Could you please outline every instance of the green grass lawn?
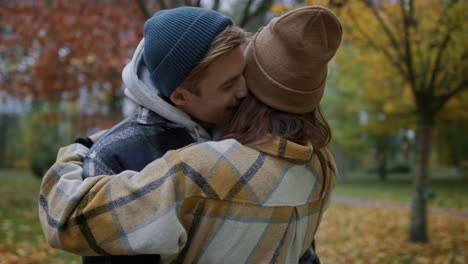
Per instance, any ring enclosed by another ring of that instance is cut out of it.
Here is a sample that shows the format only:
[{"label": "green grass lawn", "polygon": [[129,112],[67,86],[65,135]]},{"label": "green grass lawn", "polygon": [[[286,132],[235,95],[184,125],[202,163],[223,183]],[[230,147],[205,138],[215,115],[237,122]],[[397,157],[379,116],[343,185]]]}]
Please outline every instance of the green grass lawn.
[{"label": "green grass lawn", "polygon": [[39,191],[40,179],[33,177],[27,170],[0,170],[0,263],[81,263],[80,257],[61,251],[50,248],[46,242],[41,230],[38,218],[38,208],[37,199]]},{"label": "green grass lawn", "polygon": [[[401,203],[409,203],[411,198],[412,188],[412,184],[411,175],[405,174],[390,175],[388,180],[384,182],[378,180],[376,175],[356,172],[349,175],[347,181],[339,180],[333,193],[336,195],[351,196],[371,200],[387,201]],[[429,206],[449,209],[468,210],[468,181],[455,177],[450,177],[444,178],[433,176],[428,181],[427,189],[434,193],[434,197],[429,200]]]},{"label": "green grass lawn", "polygon": [[[404,239],[408,217],[406,212],[396,212],[383,209],[378,210],[349,206],[335,205],[330,209],[327,223],[323,223],[323,233],[319,232],[320,248],[319,252],[325,257],[324,263],[372,263],[400,263],[397,255],[404,256],[405,263],[464,263],[457,260],[466,257],[462,254],[463,250],[452,248],[450,245],[461,245],[467,241],[463,237],[463,233],[452,229],[466,228],[465,219],[453,219],[448,216],[440,216],[432,223],[438,223],[430,231],[437,240],[450,241],[446,249],[443,243],[432,243],[425,246],[406,245],[404,252],[394,249],[386,251],[382,258],[390,261],[376,262],[369,261],[374,258],[373,251],[365,247],[363,243],[345,243],[340,232],[327,235],[327,232],[334,232],[338,230],[336,226],[359,226],[363,216],[380,218],[379,214],[386,219],[392,217],[396,218],[395,222],[398,226],[385,229],[375,227],[375,234],[367,234],[366,239],[376,240],[384,238],[389,248],[400,244]],[[40,181],[25,170],[0,170],[0,263],[81,263],[80,258],[62,251],[50,248],[46,243],[39,224],[37,203]],[[346,195],[373,200],[380,200],[404,203],[408,201],[411,190],[410,180],[401,178],[397,179],[392,178],[387,182],[381,183],[369,176],[354,177],[348,183],[339,182],[336,187],[335,194],[340,195]],[[445,208],[466,209],[468,192],[467,183],[456,179],[432,179],[429,186],[435,191],[436,198],[429,205]],[[343,248],[359,257],[355,260],[341,258],[337,253],[336,248]],[[422,257],[430,259],[433,251],[442,254],[441,261],[431,262],[420,261]],[[355,233],[345,233],[351,237],[359,237],[363,234],[357,234],[367,228],[362,226],[363,230],[353,229]],[[387,240],[397,228],[402,235],[392,240]],[[382,223],[379,219],[370,219],[371,223]]]},{"label": "green grass lawn", "polygon": [[[339,182],[336,186],[334,193],[336,195],[352,196],[370,200],[375,200],[388,201],[400,203],[409,203],[411,198],[412,186],[412,182],[403,180],[389,181],[383,183],[377,180],[370,179],[366,180],[358,180],[346,183]],[[468,184],[459,180],[452,179],[450,180],[431,180],[428,187],[434,194],[434,198],[429,200],[429,207],[436,207],[454,209],[468,209]]]}]

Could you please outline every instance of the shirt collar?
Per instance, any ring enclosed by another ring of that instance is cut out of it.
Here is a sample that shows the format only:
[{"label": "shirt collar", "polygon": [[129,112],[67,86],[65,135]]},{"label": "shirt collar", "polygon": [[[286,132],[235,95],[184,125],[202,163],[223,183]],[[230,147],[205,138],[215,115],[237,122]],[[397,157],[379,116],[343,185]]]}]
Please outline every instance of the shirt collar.
[{"label": "shirt collar", "polygon": [[152,111],[144,107],[140,106],[138,109],[137,114],[137,121],[139,124],[146,125],[153,125],[160,124],[164,122],[164,119],[160,116]]},{"label": "shirt collar", "polygon": [[309,161],[312,157],[313,151],[313,146],[304,146],[285,139],[280,137],[274,137],[273,140],[263,144],[252,147],[270,155],[289,160],[299,162],[305,162]]}]

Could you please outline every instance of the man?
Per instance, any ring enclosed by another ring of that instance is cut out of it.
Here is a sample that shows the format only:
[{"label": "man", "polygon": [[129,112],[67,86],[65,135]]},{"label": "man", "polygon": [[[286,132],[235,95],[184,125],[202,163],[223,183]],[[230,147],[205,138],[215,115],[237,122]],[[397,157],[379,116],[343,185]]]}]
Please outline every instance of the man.
[{"label": "man", "polygon": [[124,68],[123,75],[126,95],[140,106],[136,114],[111,129],[94,145],[85,161],[84,178],[102,174],[114,174],[126,170],[141,170],[150,162],[160,157],[169,150],[179,148],[194,142],[206,141],[212,139],[212,128],[228,119],[240,101],[247,94],[242,74],[246,63],[240,46],[245,40],[245,32],[241,29],[233,26],[230,19],[214,11],[191,7],[182,7],[177,9],[164,10],[157,13],[145,23],[145,36],[136,50],[131,62]]},{"label": "man", "polygon": [[[229,119],[242,98],[247,94],[242,73],[245,66],[245,60],[240,46],[245,42],[246,33],[241,29],[232,25],[232,20],[215,11],[192,7],[182,7],[158,12],[144,24],[144,38],[137,48],[131,61],[123,71],[123,80],[126,87],[125,94],[139,106],[138,112],[112,128],[93,145],[90,152],[85,158],[83,176],[85,178],[108,174],[116,174],[126,170],[140,171],[150,162],[163,156],[167,151],[180,148],[195,142],[200,142],[212,139],[213,128]],[[158,255],[141,255],[139,256],[113,256],[83,257],[83,263],[153,263],[158,260]]]},{"label": "man", "polygon": [[[167,229],[163,228],[155,233],[147,233],[136,230],[130,230],[124,229],[120,231],[115,229],[116,225],[118,229],[118,217],[116,218],[112,217],[112,222],[113,224],[101,230],[89,229],[90,226],[87,227],[88,224],[92,225],[95,221],[99,222],[99,217],[94,217],[95,212],[99,215],[103,214],[99,211],[105,212],[108,210],[112,211],[116,208],[116,212],[120,206],[126,205],[127,209],[134,198],[142,198],[141,194],[144,196],[146,192],[150,192],[159,186],[150,187],[154,184],[150,184],[147,191],[145,189],[132,191],[131,189],[120,189],[107,190],[111,192],[105,194],[105,196],[109,195],[109,197],[115,197],[115,195],[119,196],[122,194],[130,193],[133,198],[129,200],[123,199],[118,199],[113,202],[107,206],[103,207],[99,206],[89,211],[85,208],[71,208],[66,205],[70,203],[65,202],[63,209],[63,214],[61,214],[64,218],[58,220],[48,215],[48,208],[49,202],[52,202],[54,208],[61,208],[61,201],[57,200],[56,201],[48,200],[41,195],[41,219],[43,222],[43,226],[46,233],[47,234],[51,227],[61,230],[72,228],[74,233],[78,227],[86,239],[86,242],[91,250],[95,253],[102,254],[106,254],[106,252],[99,247],[106,244],[106,241],[101,241],[102,236],[106,237],[106,234],[111,234],[116,232],[124,236],[119,235],[118,240],[123,242],[126,245],[122,245],[125,250],[126,255],[130,249],[131,252],[132,247],[136,249],[138,253],[147,252],[163,252],[167,256],[171,254],[176,254],[187,241],[182,236],[178,241],[167,238],[170,237],[177,237],[179,233],[182,234],[183,227],[180,226],[177,219],[161,219],[157,220],[158,225],[162,223],[168,227]],[[71,180],[75,176],[73,170],[77,169],[76,165],[80,165],[71,163],[65,164],[59,164],[50,172],[49,176],[54,175],[51,177],[46,177],[43,183],[42,189],[42,193],[48,196],[53,197],[52,190],[51,188],[57,188],[57,191],[62,192],[62,190],[60,184],[54,186],[55,176],[66,180],[69,176]],[[105,176],[100,176],[85,180],[86,186],[92,186],[92,182],[98,182],[103,179],[118,182],[123,180],[128,181],[127,177],[132,177],[131,181],[136,183],[140,181],[138,177],[133,178],[134,173],[130,172],[126,172],[121,174],[114,179],[116,180],[112,180]],[[80,192],[72,197],[84,197],[81,195],[86,194],[86,200],[90,199],[94,199],[95,195],[103,195],[98,185],[94,188],[89,189],[83,188],[76,191]],[[63,226],[59,223],[65,223],[71,216],[66,214],[73,212],[79,214],[84,211],[88,211],[91,215],[85,214],[83,221],[78,219],[78,223],[73,223],[72,226]],[[140,217],[146,214],[146,213],[151,214],[152,210],[145,211],[145,208],[132,207],[134,208],[130,211],[134,211],[135,215],[138,215],[138,218],[134,219],[121,219],[128,223],[134,221],[138,222],[141,221]],[[65,243],[68,245],[59,245],[59,247],[66,248],[73,248],[76,252],[76,245],[83,245],[82,236],[78,240],[74,241],[68,240],[63,240],[58,243]],[[314,203],[313,207],[319,209],[319,211],[313,211],[314,216],[319,218],[314,218],[314,222],[321,217],[321,212],[325,203],[325,200],[320,200],[320,202]],[[80,155],[80,153],[86,153],[87,149],[80,145],[74,145],[77,149],[71,151],[76,155]],[[183,209],[178,206],[184,207],[184,205],[177,202],[181,197],[174,196],[176,200],[174,201],[178,208],[174,211],[174,208],[167,208],[172,210],[170,212],[178,212]],[[156,200],[147,200],[148,204],[153,204],[157,206],[159,203],[168,202],[163,196],[159,198],[163,200],[154,199]],[[169,188],[167,191],[162,190],[161,194],[168,197],[170,200],[173,193]],[[192,161],[197,160],[197,151],[193,152],[193,150],[189,156]],[[301,151],[305,154],[304,159],[306,157],[310,158],[310,150],[305,150],[303,147]],[[220,173],[220,175],[224,175],[222,171],[204,171],[203,174]],[[296,157],[293,150],[290,154],[286,154],[286,157],[282,157],[289,159]],[[322,186],[327,193],[329,188],[330,190],[333,184],[327,184]],[[302,18],[292,24],[298,26],[303,24],[303,19]],[[327,155],[327,160],[333,171],[333,166],[332,162],[331,157]],[[200,186],[206,186],[201,182],[197,182],[197,179],[203,180],[203,178],[198,178],[192,179]],[[126,244],[126,237],[127,231],[129,236],[133,236],[127,240],[133,242]],[[335,39],[333,42],[335,43],[338,38],[335,36],[338,36],[337,32],[332,32]],[[167,161],[169,166],[173,162],[170,159],[171,154],[165,159],[169,158]],[[182,185],[176,188],[181,189],[176,192],[182,191],[183,193],[185,187]],[[153,226],[145,229],[143,226],[143,230],[155,230],[152,228],[157,228],[157,226]],[[328,20],[330,20],[330,14],[325,13],[323,16]],[[109,238],[109,243],[115,243],[116,238]],[[204,193],[212,194],[208,188],[207,190],[203,190]],[[146,224],[142,224],[151,226],[155,224],[151,221]],[[311,225],[306,228],[312,230],[313,230],[315,225]],[[181,172],[189,174],[194,172],[182,170]],[[83,253],[89,252],[89,249],[83,248]],[[281,246],[282,238],[277,241],[273,242],[274,243],[278,242]],[[201,163],[204,163],[203,156],[199,158]],[[315,15],[316,13],[314,8],[310,15]],[[334,177],[334,173],[327,173],[330,177]],[[308,255],[310,256],[310,250],[308,250],[304,256]],[[206,144],[208,145],[204,145],[205,148],[210,148],[210,144]],[[60,153],[59,156],[66,156],[66,153]],[[323,65],[320,65],[321,73],[324,68]],[[278,174],[279,170],[274,170],[274,174]],[[108,223],[110,219],[101,219]],[[59,239],[54,238],[55,243],[61,240]],[[306,17],[308,20],[309,12],[306,12]],[[330,48],[330,52],[334,54],[333,50],[334,48]],[[191,230],[187,230],[190,239],[190,234]],[[332,21],[335,25],[332,27],[336,28],[336,22]],[[152,168],[148,168],[146,174],[148,177],[148,171]],[[223,188],[221,184],[220,186],[216,186],[216,188]],[[214,151],[221,151],[221,149],[214,149]],[[273,151],[265,149],[267,153]],[[182,169],[174,167],[176,171]],[[146,180],[151,180],[151,176],[149,176]],[[88,222],[87,219],[90,220],[93,218],[92,222]],[[164,162],[159,160],[159,165]],[[100,239],[95,239],[94,234]],[[229,161],[225,164],[229,167]],[[224,160],[220,159],[221,165]],[[318,37],[325,37],[319,34]],[[314,22],[310,24],[314,27]],[[230,152],[226,149],[222,151]],[[281,158],[284,154],[279,154]],[[161,172],[166,169],[161,168]],[[79,185],[79,180],[75,182]],[[312,186],[306,186],[306,188],[310,188]],[[233,231],[232,235],[235,235],[235,231]],[[320,44],[323,44],[322,41],[319,41]],[[123,252],[118,250],[114,252]],[[292,255],[296,256],[297,252]],[[320,18],[320,14],[316,16]],[[218,147],[222,148],[222,144]],[[65,162],[65,160],[61,160],[61,162]],[[99,191],[95,193],[93,190]],[[196,243],[192,243],[192,245],[196,245]],[[177,181],[177,178],[172,179]],[[127,217],[132,216],[127,214]],[[312,238],[309,235],[308,239]],[[181,253],[181,256],[186,254]],[[295,23],[300,22],[299,25]],[[305,245],[311,245],[306,243],[305,243]],[[46,226],[44,221],[47,222]],[[134,236],[138,233],[137,237]],[[269,66],[277,67],[273,65]],[[288,152],[287,148],[285,152]],[[155,170],[159,173],[159,170]],[[304,246],[298,246],[302,248]],[[304,252],[304,248],[301,252]],[[333,47],[335,44],[330,46]],[[322,171],[324,168],[322,166]],[[232,170],[233,168],[228,168]],[[236,170],[234,167],[234,172]],[[84,205],[86,202],[84,200]],[[314,161],[317,163],[317,160]],[[144,193],[139,192],[143,191]],[[70,199],[65,197],[63,198]],[[286,29],[289,27],[285,27]],[[243,156],[241,155],[239,158]],[[211,161],[207,161],[208,163]],[[117,219],[117,223],[115,222]],[[262,255],[258,255],[258,257]]]}]

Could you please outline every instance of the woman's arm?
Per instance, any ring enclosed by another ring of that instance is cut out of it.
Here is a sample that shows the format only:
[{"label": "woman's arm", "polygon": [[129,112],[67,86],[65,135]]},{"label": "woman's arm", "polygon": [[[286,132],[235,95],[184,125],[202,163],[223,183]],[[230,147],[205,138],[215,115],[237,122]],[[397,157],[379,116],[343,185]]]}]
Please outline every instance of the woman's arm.
[{"label": "woman's arm", "polygon": [[142,172],[126,171],[116,175],[105,175],[82,179],[82,159],[89,149],[82,144],[74,143],[59,150],[57,161],[46,174],[43,179],[40,191],[39,204],[39,215],[43,231],[49,244],[53,247],[63,249],[79,255],[109,255],[156,254],[172,255],[177,253],[185,244],[187,235],[177,216],[175,202],[178,195],[174,186],[179,158],[177,152],[169,152],[163,158],[148,165]]}]

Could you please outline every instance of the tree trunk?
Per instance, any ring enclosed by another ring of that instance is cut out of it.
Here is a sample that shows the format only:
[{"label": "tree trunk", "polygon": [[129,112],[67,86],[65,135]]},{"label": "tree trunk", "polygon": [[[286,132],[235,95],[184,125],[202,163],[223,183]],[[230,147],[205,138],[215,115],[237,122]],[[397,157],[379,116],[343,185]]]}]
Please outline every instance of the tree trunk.
[{"label": "tree trunk", "polygon": [[386,181],[387,175],[387,152],[385,151],[381,153],[380,153],[378,169],[379,180],[382,181]]},{"label": "tree trunk", "polygon": [[185,4],[185,1],[183,0],[170,0],[170,6],[166,8],[176,8],[182,6],[186,5]]},{"label": "tree trunk", "polygon": [[413,189],[411,209],[411,217],[409,241],[414,242],[428,242],[427,227],[427,208],[426,201],[424,198],[424,192],[428,176],[428,172],[429,158],[432,140],[432,136],[434,121],[434,116],[429,114],[420,114],[418,118],[417,128],[416,157],[416,172],[413,184]]},{"label": "tree trunk", "polygon": [[0,167],[1,169],[4,165],[6,158],[6,152],[8,137],[8,130],[9,128],[7,120],[8,120],[7,114],[1,113],[0,114],[0,127],[2,127],[2,129],[0,129]]},{"label": "tree trunk", "polygon": [[138,0],[138,5],[141,11],[144,16],[145,20],[150,18],[151,17],[151,13],[145,1],[143,0]]},{"label": "tree trunk", "polygon": [[215,0],[213,4],[212,10],[219,11],[220,5],[220,0]]},{"label": "tree trunk", "polygon": [[[240,27],[245,29],[248,23],[252,20],[258,17],[264,17],[270,8],[272,6],[273,2],[272,0],[264,0],[260,1],[260,2],[255,10],[251,12],[251,8],[255,2],[254,0],[248,0],[244,7],[242,16],[238,25]],[[263,20],[262,23],[263,25]]]}]

